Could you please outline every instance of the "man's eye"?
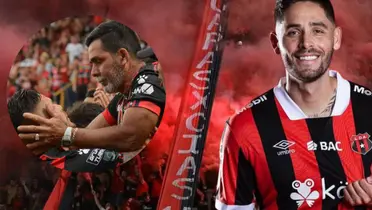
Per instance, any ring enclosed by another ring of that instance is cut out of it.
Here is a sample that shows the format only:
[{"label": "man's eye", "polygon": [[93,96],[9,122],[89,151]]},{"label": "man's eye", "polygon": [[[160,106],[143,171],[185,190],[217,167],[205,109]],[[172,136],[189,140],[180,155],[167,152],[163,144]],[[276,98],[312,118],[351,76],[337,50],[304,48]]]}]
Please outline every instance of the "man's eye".
[{"label": "man's eye", "polygon": [[297,31],[290,31],[286,34],[289,36],[295,36],[299,34],[299,32]]}]

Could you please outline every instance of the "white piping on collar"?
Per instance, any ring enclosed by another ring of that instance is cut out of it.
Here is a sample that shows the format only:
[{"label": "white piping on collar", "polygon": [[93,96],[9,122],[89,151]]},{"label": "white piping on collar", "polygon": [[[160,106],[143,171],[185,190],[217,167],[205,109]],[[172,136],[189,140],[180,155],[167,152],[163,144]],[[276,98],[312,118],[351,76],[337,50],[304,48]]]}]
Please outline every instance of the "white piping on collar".
[{"label": "white piping on collar", "polygon": [[[285,78],[281,78],[278,85],[274,89],[274,94],[278,101],[289,118],[289,119],[294,120],[306,119],[308,117],[290,97],[285,89],[283,81],[285,80]],[[337,91],[335,105],[332,112],[332,116],[336,116],[341,115],[345,111],[349,104],[350,100],[350,87],[351,89],[350,83],[341,76],[338,72],[333,70],[329,70],[329,76],[337,78]]]}]

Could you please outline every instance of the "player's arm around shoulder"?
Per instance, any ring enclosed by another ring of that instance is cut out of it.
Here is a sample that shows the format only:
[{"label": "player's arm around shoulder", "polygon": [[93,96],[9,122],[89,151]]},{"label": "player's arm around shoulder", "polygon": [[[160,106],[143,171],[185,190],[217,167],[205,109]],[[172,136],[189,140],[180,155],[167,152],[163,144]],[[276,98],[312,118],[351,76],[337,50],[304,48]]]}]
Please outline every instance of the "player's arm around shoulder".
[{"label": "player's arm around shoulder", "polygon": [[[134,79],[131,90],[130,95],[124,108],[124,113],[121,117],[118,112],[117,102],[113,99],[112,106],[109,105],[108,107],[102,115],[110,126],[105,128],[95,129],[80,129],[76,134],[74,145],[80,148],[97,148],[114,149],[123,152],[132,152],[143,148],[147,140],[151,139],[157,127],[160,123],[161,117],[164,111],[165,103],[165,91],[159,78],[157,73],[153,71],[145,71],[141,73]],[[118,117],[121,119],[119,125],[115,122]]]},{"label": "player's arm around shoulder", "polygon": [[[255,184],[253,168],[250,159],[248,144],[242,143],[247,140],[249,131],[244,129],[245,125],[241,123],[242,115],[238,114],[229,119],[226,123],[222,136],[220,147],[220,163],[217,187],[217,195],[215,207],[219,210],[226,209],[245,209],[252,210],[257,209],[255,202],[254,189]],[[242,167],[244,167],[244,173],[242,173]]]}]

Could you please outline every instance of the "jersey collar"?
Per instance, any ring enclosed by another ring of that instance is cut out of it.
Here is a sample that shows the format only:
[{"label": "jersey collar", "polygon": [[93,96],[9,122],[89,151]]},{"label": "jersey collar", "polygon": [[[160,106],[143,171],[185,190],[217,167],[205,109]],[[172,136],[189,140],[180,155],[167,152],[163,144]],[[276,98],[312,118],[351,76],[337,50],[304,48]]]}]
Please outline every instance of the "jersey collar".
[{"label": "jersey collar", "polygon": [[[278,85],[274,89],[274,93],[276,98],[288,117],[292,120],[297,120],[309,118],[290,97],[286,91],[283,85],[286,78],[281,78]],[[336,71],[330,69],[329,76],[337,78],[337,92],[335,104],[333,111],[331,116],[337,116],[342,114],[346,109],[349,104],[350,98],[350,83],[346,80]]]}]

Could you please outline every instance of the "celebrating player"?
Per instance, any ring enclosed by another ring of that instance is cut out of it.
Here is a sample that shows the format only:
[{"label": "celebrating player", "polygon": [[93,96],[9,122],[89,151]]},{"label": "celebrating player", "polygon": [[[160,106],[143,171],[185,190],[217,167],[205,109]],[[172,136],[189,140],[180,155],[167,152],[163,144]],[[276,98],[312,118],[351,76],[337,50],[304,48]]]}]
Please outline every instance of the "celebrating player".
[{"label": "celebrating player", "polygon": [[131,30],[125,26],[115,21],[108,21],[95,28],[88,36],[86,40],[90,62],[92,63],[92,74],[104,87],[105,92],[110,93],[114,93],[119,92],[111,101],[106,110],[101,114],[86,128],[78,128],[66,123],[52,113],[48,113],[53,117],[50,119],[41,117],[27,112],[24,117],[41,125],[39,126],[31,125],[18,127],[19,135],[22,140],[34,140],[35,138],[39,141],[27,145],[32,151],[49,144],[60,145],[64,147],[113,149],[123,152],[129,152],[140,151],[151,138],[159,125],[162,117],[165,105],[165,92],[162,81],[157,70],[153,65],[149,65],[137,58],[136,54],[140,49],[140,42],[136,34]]},{"label": "celebrating player", "polygon": [[275,31],[271,35],[271,42],[275,53],[281,56],[286,70],[286,77],[280,80],[277,86],[255,99],[240,112],[228,119],[221,142],[221,156],[216,209],[253,209],[258,206],[262,209],[354,209],[357,205],[364,209],[372,204],[372,183],[370,179],[372,158],[372,143],[371,139],[372,129],[370,122],[372,101],[371,90],[346,80],[336,71],[329,69],[333,53],[341,47],[342,30],[336,23],[333,7],[329,0],[277,0],[275,10]]},{"label": "celebrating player", "polygon": [[[113,151],[102,149],[93,149],[71,150],[67,151],[59,147],[48,148],[53,145],[47,145],[44,147],[40,147],[32,152],[39,156],[41,160],[45,161],[57,168],[77,172],[96,172],[114,168],[119,161],[119,154]],[[47,107],[53,109],[52,112],[59,116],[60,119],[65,119],[65,123],[71,123],[68,118],[66,113],[62,111],[62,107],[52,103],[51,99],[44,96],[33,90],[19,90],[11,97],[8,103],[8,111],[14,127],[16,128],[21,125],[35,125],[35,123],[24,118],[23,113],[28,112],[41,117],[49,118]],[[70,113],[71,120],[76,123],[77,126],[84,127],[92,121],[103,109],[100,105],[91,103],[85,103],[83,104],[74,106]],[[24,141],[25,144],[34,142],[34,140],[29,141]]]}]

